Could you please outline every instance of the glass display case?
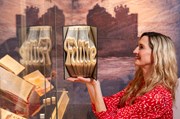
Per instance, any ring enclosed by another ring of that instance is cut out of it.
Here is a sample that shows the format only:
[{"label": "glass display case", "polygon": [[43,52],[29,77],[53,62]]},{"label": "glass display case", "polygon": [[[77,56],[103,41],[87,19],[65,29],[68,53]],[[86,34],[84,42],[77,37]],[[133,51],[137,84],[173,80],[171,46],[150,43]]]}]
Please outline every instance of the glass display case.
[{"label": "glass display case", "polygon": [[[67,91],[60,86],[59,85],[62,79],[59,78],[64,74],[60,74],[57,72],[63,72],[58,68],[62,65],[61,61],[62,51],[61,47],[62,27],[64,24],[64,18],[61,12],[53,2],[46,0],[40,3],[26,0],[23,0],[15,2],[13,7],[16,6],[17,7],[12,9],[15,11],[8,11],[15,15],[15,21],[12,27],[14,35],[13,39],[10,36],[10,31],[6,33],[7,35],[1,43],[1,47],[4,42],[6,46],[1,48],[0,69],[0,118],[4,119],[62,119],[69,101],[68,91]],[[11,3],[7,5],[11,7]]]}]

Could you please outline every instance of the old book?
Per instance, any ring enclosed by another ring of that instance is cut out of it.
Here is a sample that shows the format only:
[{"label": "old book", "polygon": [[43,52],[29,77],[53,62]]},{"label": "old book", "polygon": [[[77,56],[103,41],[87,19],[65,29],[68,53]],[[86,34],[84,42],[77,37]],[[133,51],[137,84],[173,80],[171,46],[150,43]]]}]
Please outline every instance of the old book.
[{"label": "old book", "polygon": [[35,88],[36,92],[40,95],[38,96],[41,96],[48,92],[55,87],[44,77],[44,74],[43,76],[39,70],[37,70],[23,77],[25,80],[31,83],[36,86],[36,90]]},{"label": "old book", "polygon": [[69,102],[69,98],[67,94],[69,92],[67,91],[62,91],[62,93],[59,100],[58,101],[57,105],[57,109],[55,108],[52,114],[51,119],[57,119],[56,116],[57,112],[58,114],[58,119],[62,119],[65,112],[67,106]]},{"label": "old book", "polygon": [[25,69],[26,68],[10,56],[9,55],[5,55],[4,57],[0,59],[0,66],[6,69],[7,70],[12,72],[17,75]]},{"label": "old book", "polygon": [[18,96],[19,98],[25,102],[28,102],[28,98],[30,95],[34,87],[34,85],[26,81],[10,72],[9,72],[3,68],[1,66],[0,68],[0,90],[2,90],[4,92],[14,95]]},{"label": "old book", "polygon": [[[36,112],[37,113],[40,106],[40,102],[36,103],[30,103],[32,102],[27,103],[23,101],[17,96],[11,94],[5,93],[0,90],[0,100],[1,104],[0,102],[0,107],[8,110],[16,114],[20,115],[24,117],[29,117]],[[34,97],[33,99],[37,101],[36,97],[35,99]]]},{"label": "old book", "polygon": [[35,87],[34,85],[30,83],[19,77],[11,72],[8,71],[1,67],[0,68],[0,103],[1,101],[0,106],[5,108],[6,109],[11,110],[9,111],[16,113],[17,111],[20,115],[21,114],[26,117],[30,115],[34,111],[38,108],[40,102],[39,101],[40,98],[36,92],[34,91]]},{"label": "old book", "polygon": [[19,115],[13,113],[4,109],[0,108],[0,119],[28,119],[26,118],[25,118]]}]

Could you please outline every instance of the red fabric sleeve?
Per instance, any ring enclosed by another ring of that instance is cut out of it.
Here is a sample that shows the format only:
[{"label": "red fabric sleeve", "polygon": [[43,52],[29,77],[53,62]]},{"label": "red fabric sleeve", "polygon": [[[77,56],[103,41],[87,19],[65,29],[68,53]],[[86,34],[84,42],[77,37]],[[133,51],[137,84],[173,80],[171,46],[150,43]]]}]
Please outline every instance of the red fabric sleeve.
[{"label": "red fabric sleeve", "polygon": [[[113,110],[117,109],[117,106],[121,97],[124,95],[125,89],[111,96],[105,97],[103,97],[103,99],[105,103],[107,109],[109,110]],[[92,104],[92,109],[94,113],[96,113],[95,106],[96,105]]]}]

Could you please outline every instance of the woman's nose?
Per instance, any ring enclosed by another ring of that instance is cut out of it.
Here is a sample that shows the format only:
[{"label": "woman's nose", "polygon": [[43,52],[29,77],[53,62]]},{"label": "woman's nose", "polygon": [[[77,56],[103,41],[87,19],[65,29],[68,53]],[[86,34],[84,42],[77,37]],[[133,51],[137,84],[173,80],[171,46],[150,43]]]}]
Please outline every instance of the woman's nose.
[{"label": "woman's nose", "polygon": [[138,52],[138,47],[136,47],[133,51],[134,54],[137,54]]}]

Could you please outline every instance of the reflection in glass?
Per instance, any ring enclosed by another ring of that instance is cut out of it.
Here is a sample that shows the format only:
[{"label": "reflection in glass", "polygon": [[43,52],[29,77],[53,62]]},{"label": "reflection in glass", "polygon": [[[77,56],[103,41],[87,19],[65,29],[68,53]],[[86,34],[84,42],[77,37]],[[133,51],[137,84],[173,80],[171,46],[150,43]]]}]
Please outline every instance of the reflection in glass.
[{"label": "reflection in glass", "polygon": [[52,30],[50,26],[33,26],[29,28],[29,33],[27,39],[21,46],[19,52],[22,58],[20,61],[22,64],[27,65],[40,65],[42,64],[51,65],[50,52],[52,48],[51,34]]}]

